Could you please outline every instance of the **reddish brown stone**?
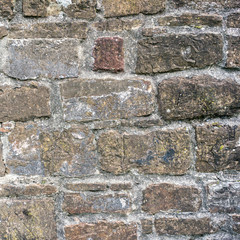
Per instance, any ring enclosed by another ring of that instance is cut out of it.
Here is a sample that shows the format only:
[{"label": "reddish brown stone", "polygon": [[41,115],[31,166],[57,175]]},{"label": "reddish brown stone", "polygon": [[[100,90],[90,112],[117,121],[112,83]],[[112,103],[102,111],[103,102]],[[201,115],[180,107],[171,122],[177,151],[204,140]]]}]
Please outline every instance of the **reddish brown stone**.
[{"label": "reddish brown stone", "polygon": [[7,19],[12,19],[14,16],[15,0],[1,0],[0,3],[0,17],[9,18]]},{"label": "reddish brown stone", "polygon": [[227,19],[227,27],[232,28],[240,28],[240,13],[233,13],[229,15]]},{"label": "reddish brown stone", "polygon": [[235,214],[231,216],[233,221],[233,231],[235,231],[235,232],[240,234],[240,215],[239,214]]},{"label": "reddish brown stone", "polygon": [[215,230],[211,225],[211,219],[207,217],[203,218],[181,218],[171,217],[165,218],[167,217],[163,218],[160,218],[155,220],[155,226],[156,230],[159,235],[165,234],[174,235],[198,235],[209,234],[215,232]]},{"label": "reddish brown stone", "polygon": [[142,232],[144,234],[151,234],[153,230],[152,227],[153,229],[153,221],[148,219],[143,219],[141,220]]},{"label": "reddish brown stone", "polygon": [[76,225],[72,225],[68,226],[65,227],[65,232],[66,240],[89,240],[87,239],[98,240],[137,240],[137,228],[136,224],[132,223],[130,224],[126,224],[122,222],[113,222],[99,221],[101,222],[93,223],[80,223]]},{"label": "reddish brown stone", "polygon": [[0,86],[0,99],[1,105],[0,118],[0,122],[9,121],[23,121],[38,117],[46,117],[51,115],[50,108],[50,93],[48,88],[46,87],[34,84],[34,85],[25,86],[14,88],[15,87]]},{"label": "reddish brown stone", "polygon": [[171,210],[185,212],[194,212],[198,211],[200,207],[202,202],[199,189],[191,186],[183,186],[171,184],[163,183],[159,184],[151,185],[143,191],[143,202],[142,207],[143,211],[153,214],[155,214],[161,211],[167,211]]},{"label": "reddish brown stone", "polygon": [[103,191],[107,189],[107,184],[101,183],[67,183],[64,187],[69,190],[76,191]]},{"label": "reddish brown stone", "polygon": [[93,54],[93,56],[95,60],[94,65],[94,70],[103,70],[116,72],[125,70],[124,69],[124,60],[123,43],[123,39],[122,39],[118,37],[104,37],[96,40],[94,49]]},{"label": "reddish brown stone", "polygon": [[232,169],[240,171],[240,146],[239,142],[240,136],[240,126],[236,125],[232,126],[228,125],[221,125],[221,123],[215,123],[213,124],[208,124],[201,126],[196,126],[196,139],[198,148],[197,151],[197,158],[196,167],[198,171],[203,172],[215,172]]},{"label": "reddish brown stone", "polygon": [[116,184],[111,184],[110,187],[111,190],[115,191],[128,190],[132,188],[132,184],[130,183],[114,183]]},{"label": "reddish brown stone", "polygon": [[11,239],[21,240],[25,239],[28,240],[33,239],[50,240],[57,240],[57,233],[54,210],[54,201],[50,199],[44,199],[38,200],[0,200],[0,235],[2,240],[6,240]]},{"label": "reddish brown stone", "polygon": [[15,197],[30,196],[47,195],[51,195],[57,192],[57,190],[55,186],[49,185],[29,184],[31,185],[21,185],[4,184],[0,185],[0,197]]},{"label": "reddish brown stone", "polygon": [[240,37],[238,36],[228,36],[227,38],[228,42],[227,57],[226,67],[229,68],[240,68]]},{"label": "reddish brown stone", "polygon": [[125,194],[114,194],[103,195],[97,194],[93,195],[85,194],[82,193],[78,194],[73,193],[71,194],[65,194],[62,209],[71,215],[75,214],[96,213],[116,213],[125,214],[130,212],[131,210],[131,200],[129,196]]}]

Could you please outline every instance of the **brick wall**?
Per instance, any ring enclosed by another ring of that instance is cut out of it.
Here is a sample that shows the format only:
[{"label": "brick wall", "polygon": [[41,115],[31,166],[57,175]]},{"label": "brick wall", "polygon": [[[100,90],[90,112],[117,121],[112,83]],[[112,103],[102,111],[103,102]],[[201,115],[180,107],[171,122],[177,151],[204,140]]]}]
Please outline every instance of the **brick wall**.
[{"label": "brick wall", "polygon": [[159,239],[240,240],[240,30],[240,0],[1,0],[0,5],[0,240],[155,240]]}]

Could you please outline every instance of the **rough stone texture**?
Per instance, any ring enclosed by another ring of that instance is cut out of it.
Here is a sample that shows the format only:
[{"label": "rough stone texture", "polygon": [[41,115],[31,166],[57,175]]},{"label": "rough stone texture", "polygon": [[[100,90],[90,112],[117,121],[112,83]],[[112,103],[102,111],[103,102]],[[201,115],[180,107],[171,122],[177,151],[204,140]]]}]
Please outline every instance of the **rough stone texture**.
[{"label": "rough stone texture", "polygon": [[17,123],[15,127],[11,132],[8,138],[9,142],[9,149],[8,153],[6,157],[6,165],[11,173],[21,175],[44,175],[44,169],[42,164],[40,160],[40,150],[39,133],[38,128],[36,124],[32,122],[28,122],[26,123]]},{"label": "rough stone texture", "polygon": [[198,211],[200,207],[202,202],[199,189],[195,187],[191,186],[184,186],[165,183],[157,184],[148,186],[143,192],[143,199],[142,210],[149,213],[154,214],[158,213],[160,211],[167,211],[171,210],[185,212],[194,212]]},{"label": "rough stone texture", "polygon": [[107,190],[107,184],[101,183],[69,183],[64,186],[64,187],[69,190],[76,191],[94,191],[92,192],[99,191],[103,191]]},{"label": "rough stone texture", "polygon": [[95,0],[72,0],[70,4],[67,7],[63,8],[63,10],[66,14],[68,16],[72,18],[83,19],[85,19],[90,20],[95,18],[96,14],[96,9],[97,1]]},{"label": "rough stone texture", "polygon": [[49,7],[51,0],[23,0],[23,6],[22,4],[23,12],[24,16],[33,17],[46,17],[48,15],[47,10],[48,6]]},{"label": "rough stone texture", "polygon": [[136,69],[136,73],[143,74],[149,74],[165,72],[182,70],[190,68],[202,68],[216,64],[220,62],[222,58],[222,49],[223,45],[221,36],[217,34],[212,34],[197,34],[174,35],[176,34],[166,35],[140,40],[138,43],[138,52]]},{"label": "rough stone texture", "polygon": [[23,80],[30,79],[35,79],[40,77],[45,78],[62,78],[77,77],[79,72],[78,61],[79,63],[77,47],[79,43],[73,40],[54,40],[56,41],[48,40],[9,40],[8,45],[9,56],[8,57],[7,63],[5,66],[5,72],[8,76],[19,79]]},{"label": "rough stone texture", "polygon": [[167,234],[172,235],[200,235],[207,234],[215,232],[213,227],[211,225],[211,221],[212,220],[207,217],[201,218],[189,218],[163,217],[165,218],[160,218],[155,220],[155,226],[156,230],[159,235]]},{"label": "rough stone texture", "polygon": [[0,17],[11,19],[14,17],[15,0],[1,0],[0,5]]},{"label": "rough stone texture", "polygon": [[101,166],[104,171],[111,172],[115,174],[121,174],[126,172],[133,168],[138,168],[139,172],[150,173],[180,175],[181,175],[187,172],[191,164],[190,151],[190,136],[188,130],[182,128],[172,130],[163,130],[148,132],[145,134],[127,134],[129,133],[120,134],[115,131],[110,131],[102,134],[99,139],[98,144],[98,150],[101,154],[101,158],[100,160]]},{"label": "rough stone texture", "polygon": [[64,117],[66,121],[81,121],[104,120],[122,118],[128,118],[136,116],[143,116],[151,114],[154,110],[154,104],[155,102],[151,83],[147,81],[137,80],[123,80],[119,81],[115,80],[87,80],[81,79],[66,82],[61,84],[61,88],[63,103]]},{"label": "rough stone texture", "polygon": [[15,239],[24,239],[28,240],[32,239],[53,240],[57,240],[56,225],[55,221],[54,206],[54,202],[49,199],[44,199],[40,200],[0,200],[0,220],[1,218],[0,227],[0,235],[2,240]]},{"label": "rough stone texture", "polygon": [[123,39],[118,37],[101,37],[103,38],[99,38],[96,40],[93,52],[94,62],[94,70],[103,70],[115,72],[124,71],[124,58],[123,43]]},{"label": "rough stone texture", "polygon": [[143,219],[141,220],[142,232],[144,234],[151,234],[153,231],[153,221],[148,219]]},{"label": "rough stone texture", "polygon": [[47,195],[51,195],[57,192],[57,190],[55,186],[51,185],[42,185],[38,184],[22,185],[5,184],[1,184],[0,187],[0,197],[15,197],[28,196]]},{"label": "rough stone texture", "polygon": [[197,28],[201,28],[203,24],[204,25],[211,27],[217,26],[221,26],[222,22],[222,17],[218,15],[212,14],[193,14],[187,13],[179,16],[165,16],[158,19],[158,24],[161,26],[185,26],[183,25],[192,26]]},{"label": "rough stone texture", "polygon": [[47,117],[51,115],[50,106],[50,93],[48,87],[42,86],[36,84],[32,84],[32,85],[17,87],[0,86],[0,99],[1,105],[0,110],[1,108],[0,115],[0,122],[13,120],[16,121],[25,121],[29,119],[41,117]]},{"label": "rough stone texture", "polygon": [[240,68],[240,37],[238,36],[228,36],[227,38],[228,42],[227,57],[226,67],[229,68]]},{"label": "rough stone texture", "polygon": [[135,0],[128,1],[130,0],[121,0],[123,1],[115,0],[103,0],[104,12],[104,16],[107,17],[113,17],[122,16],[133,15],[141,13],[148,14],[153,14],[164,11],[165,9],[165,0],[145,0],[141,1]]},{"label": "rough stone texture", "polygon": [[126,224],[122,222],[113,222],[99,221],[101,222],[93,223],[80,223],[76,225],[72,225],[68,226],[65,227],[65,232],[66,240],[82,240],[91,239],[96,240],[124,240],[137,240],[137,228],[136,224],[132,223],[130,224]]},{"label": "rough stone texture", "polygon": [[2,150],[2,144],[0,141],[0,177],[3,177],[5,174],[5,166],[3,161]]},{"label": "rough stone texture", "polygon": [[62,131],[44,132],[40,134],[41,150],[41,159],[43,163],[45,168],[45,172],[51,175],[78,176],[90,175],[96,172],[97,157],[94,151],[95,151],[96,147],[94,141],[94,135],[84,126],[73,126],[69,129],[66,129]]},{"label": "rough stone texture", "polygon": [[240,127],[237,125],[232,126],[226,125],[221,125],[221,123],[215,123],[213,124],[208,124],[201,126],[196,126],[196,139],[198,147],[197,152],[197,160],[196,165],[197,171],[204,172],[214,172],[232,169],[240,171],[240,146],[239,142],[240,136]]},{"label": "rough stone texture", "polygon": [[217,182],[209,184],[208,184],[206,189],[207,191],[207,199],[208,201],[207,205],[211,213],[240,213],[240,182],[228,182],[230,183],[225,182],[221,183]]},{"label": "rough stone texture", "polygon": [[45,23],[40,23],[32,24],[31,26],[22,24],[16,24],[11,27],[9,37],[12,38],[17,39],[26,38],[24,39],[31,38],[72,38],[85,39],[87,36],[87,23],[85,22],[49,22]]},{"label": "rough stone texture", "polygon": [[152,28],[143,28],[142,31],[142,35],[146,37],[151,37],[159,35],[165,33],[167,33],[167,30],[162,28],[156,27]]},{"label": "rough stone texture", "polygon": [[234,214],[233,216],[232,214],[232,219],[234,223],[233,227],[233,231],[235,231],[235,232],[240,234],[240,215],[238,214]]},{"label": "rough stone texture", "polygon": [[111,184],[110,187],[110,189],[114,191],[129,190],[132,188],[132,184],[130,183],[114,183],[116,184]]},{"label": "rough stone texture", "polygon": [[240,85],[230,79],[219,80],[207,75],[200,75],[189,78],[179,77],[164,80],[158,85],[159,99],[159,110],[162,117],[168,120],[191,119],[209,116],[227,116],[233,115],[236,111],[240,109]]},{"label": "rough stone texture", "polygon": [[96,194],[92,195],[80,193],[81,194],[65,194],[62,209],[71,215],[75,214],[94,213],[114,213],[125,214],[130,212],[131,210],[131,200],[129,196],[125,194],[112,194],[98,195]]},{"label": "rough stone texture", "polygon": [[240,13],[233,13],[229,15],[228,14],[227,23],[227,27],[232,28],[240,28]]},{"label": "rough stone texture", "polygon": [[130,20],[112,19],[108,20],[99,22],[93,24],[93,27],[98,31],[111,31],[115,32],[120,31],[126,31],[139,28],[142,24],[142,21],[138,19]]},{"label": "rough stone texture", "polygon": [[0,39],[1,39],[6,36],[8,35],[8,31],[6,27],[2,26],[0,26]]}]

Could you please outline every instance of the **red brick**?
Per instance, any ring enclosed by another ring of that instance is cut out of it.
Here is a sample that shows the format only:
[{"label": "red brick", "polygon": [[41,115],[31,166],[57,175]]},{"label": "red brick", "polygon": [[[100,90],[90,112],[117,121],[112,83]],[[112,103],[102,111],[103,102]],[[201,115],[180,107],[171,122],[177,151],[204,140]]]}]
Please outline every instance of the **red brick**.
[{"label": "red brick", "polygon": [[104,37],[96,40],[94,49],[93,54],[95,60],[94,65],[94,70],[103,70],[115,72],[123,71],[124,69],[124,60],[123,43],[123,39],[122,39],[118,37]]}]

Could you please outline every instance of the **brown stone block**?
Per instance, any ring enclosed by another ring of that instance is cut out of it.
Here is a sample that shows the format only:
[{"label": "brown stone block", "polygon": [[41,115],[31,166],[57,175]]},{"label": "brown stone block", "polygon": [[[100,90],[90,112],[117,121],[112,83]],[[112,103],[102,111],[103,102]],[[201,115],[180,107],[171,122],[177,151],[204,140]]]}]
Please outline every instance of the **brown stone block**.
[{"label": "brown stone block", "polygon": [[227,27],[232,28],[240,28],[240,13],[233,13],[229,15],[228,14],[227,23]]},{"label": "brown stone block", "polygon": [[227,37],[228,43],[227,54],[227,58],[226,67],[229,68],[240,68],[240,37],[238,36],[229,36]]},{"label": "brown stone block", "polygon": [[11,19],[14,17],[15,0],[1,0],[0,3],[0,17]]},{"label": "brown stone block", "polygon": [[145,234],[151,234],[153,230],[152,227],[153,229],[153,221],[151,220],[146,219],[142,219],[141,221],[142,229],[142,233]]}]

